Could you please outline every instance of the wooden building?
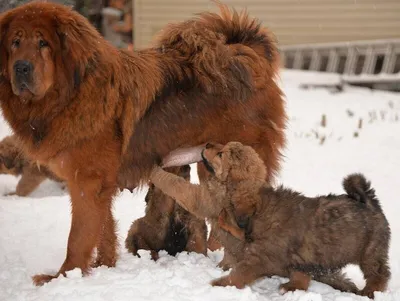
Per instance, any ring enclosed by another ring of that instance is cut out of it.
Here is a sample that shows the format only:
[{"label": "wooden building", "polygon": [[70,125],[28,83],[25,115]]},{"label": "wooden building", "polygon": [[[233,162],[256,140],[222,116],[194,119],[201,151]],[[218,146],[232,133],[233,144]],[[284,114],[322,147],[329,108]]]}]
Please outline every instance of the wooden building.
[{"label": "wooden building", "polygon": [[[261,20],[263,24],[272,29],[276,36],[280,45],[287,45],[345,41],[400,38],[400,0],[246,0],[224,0],[223,2],[239,10],[245,7],[251,15]],[[216,6],[211,0],[134,0],[134,44],[136,49],[149,46],[154,35],[170,22],[181,21],[191,17],[199,12],[207,10],[216,11]]]}]

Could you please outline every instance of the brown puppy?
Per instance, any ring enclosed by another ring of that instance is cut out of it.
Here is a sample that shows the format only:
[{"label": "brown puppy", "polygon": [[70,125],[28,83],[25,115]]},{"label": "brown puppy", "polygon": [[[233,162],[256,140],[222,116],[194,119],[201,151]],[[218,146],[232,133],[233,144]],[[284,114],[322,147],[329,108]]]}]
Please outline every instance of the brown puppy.
[{"label": "brown puppy", "polygon": [[9,195],[27,196],[35,190],[44,180],[48,178],[61,183],[61,180],[48,170],[45,166],[41,167],[27,158],[23,153],[15,135],[11,135],[6,137],[0,141],[0,174],[7,174],[21,177],[17,184],[16,191],[8,194]]},{"label": "brown puppy", "polygon": [[[215,177],[205,185],[193,185],[159,168],[155,168],[151,178],[153,184],[175,199],[185,208],[197,216],[210,218],[220,226],[221,232],[227,229],[224,236],[220,235],[222,243],[229,256],[228,266],[233,268],[229,275],[213,281],[213,285],[223,286],[232,285],[241,288],[263,276],[277,275],[290,278],[289,282],[280,286],[282,292],[300,289],[306,290],[312,278],[331,285],[339,290],[357,293],[373,298],[374,291],[384,291],[391,275],[388,264],[388,250],[390,238],[390,228],[370,183],[361,174],[353,174],[344,179],[343,185],[347,194],[321,196],[309,198],[291,190],[281,187],[274,189],[263,180],[266,168],[258,154],[250,147],[237,142],[231,142],[224,146],[209,146],[203,152],[204,163]],[[340,273],[340,269],[350,263],[359,264],[366,280],[366,286],[361,292]],[[242,228],[245,235],[241,234],[237,227]],[[240,247],[239,256],[233,254]],[[236,221],[235,225],[229,215]]]},{"label": "brown puppy", "polygon": [[284,144],[285,113],[281,90],[275,81],[279,65],[279,58],[275,40],[269,31],[245,13],[239,14],[222,5],[220,14],[204,13],[188,21],[170,25],[164,29],[153,47],[136,52],[119,51],[102,38],[96,29],[81,15],[67,7],[53,3],[34,1],[8,11],[0,16],[0,102],[4,117],[20,141],[24,152],[31,159],[47,167],[67,183],[71,197],[72,209],[72,220],[65,260],[56,275],[36,275],[34,282],[40,285],[75,268],[80,268],[84,274],[89,273],[91,267],[101,265],[114,266],[117,259],[117,240],[112,212],[112,200],[119,187],[131,189],[147,181],[153,167],[172,150],[221,139],[223,143],[235,140],[254,146],[268,167],[267,180],[272,180],[279,167],[280,151]]},{"label": "brown puppy", "polygon": [[[161,192],[161,190],[150,183],[148,192],[145,198],[146,204],[145,216],[136,220],[132,224],[124,244],[130,253],[139,256],[137,252],[140,249],[150,250],[152,258],[158,260],[158,251],[165,250],[174,257],[177,253],[185,251],[201,253],[206,255],[206,244],[207,230],[206,225],[203,219],[199,219],[185,210],[176,203],[174,199]],[[187,165],[180,168],[169,168],[168,171],[174,173],[190,182],[190,166]]]}]

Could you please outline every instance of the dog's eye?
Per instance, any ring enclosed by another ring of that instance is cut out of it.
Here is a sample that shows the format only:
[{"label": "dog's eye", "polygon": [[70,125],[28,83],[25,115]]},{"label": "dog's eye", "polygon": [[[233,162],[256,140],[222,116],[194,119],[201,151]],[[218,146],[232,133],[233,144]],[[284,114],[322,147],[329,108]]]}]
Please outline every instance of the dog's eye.
[{"label": "dog's eye", "polygon": [[18,48],[20,44],[20,40],[18,39],[16,39],[12,41],[12,46],[16,48]]},{"label": "dog's eye", "polygon": [[48,43],[46,41],[42,40],[40,40],[39,43],[39,48],[47,47],[48,45]]},{"label": "dog's eye", "polygon": [[218,152],[217,154],[219,158],[222,158],[222,154],[224,154],[222,152]]}]

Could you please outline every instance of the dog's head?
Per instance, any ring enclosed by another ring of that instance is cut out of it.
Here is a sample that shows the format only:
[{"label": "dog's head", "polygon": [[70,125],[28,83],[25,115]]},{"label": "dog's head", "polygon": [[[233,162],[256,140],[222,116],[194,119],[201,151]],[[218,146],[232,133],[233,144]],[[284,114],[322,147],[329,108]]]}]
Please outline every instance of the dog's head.
[{"label": "dog's head", "polygon": [[264,163],[262,160],[252,147],[246,146],[239,142],[230,142],[225,145],[212,143],[208,143],[202,153],[203,162],[209,171],[215,174],[215,175],[219,180],[224,181],[228,179],[228,178],[234,181],[247,180],[259,180],[264,181],[266,177],[266,168]]},{"label": "dog's head", "polygon": [[92,50],[100,37],[85,18],[67,7],[59,4],[42,2],[32,2],[6,12],[0,16],[0,74],[10,83],[13,93],[24,103],[42,100],[50,91],[55,90],[59,93],[61,89],[68,90],[69,95],[79,84],[88,62],[88,57],[92,56]]},{"label": "dog's head", "polygon": [[21,174],[24,163],[25,162],[21,154],[21,151],[16,144],[15,137],[13,136],[8,136],[3,139],[0,143],[0,174],[8,174],[16,176]]}]

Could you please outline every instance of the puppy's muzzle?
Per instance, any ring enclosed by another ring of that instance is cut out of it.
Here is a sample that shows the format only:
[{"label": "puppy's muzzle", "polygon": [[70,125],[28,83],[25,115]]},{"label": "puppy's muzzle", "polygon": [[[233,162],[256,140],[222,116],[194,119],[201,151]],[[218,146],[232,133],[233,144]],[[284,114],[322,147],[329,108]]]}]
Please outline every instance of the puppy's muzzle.
[{"label": "puppy's muzzle", "polygon": [[[204,164],[206,168],[210,173],[215,174],[215,172],[213,168],[205,157],[204,154],[204,149],[201,153],[201,156]],[[207,149],[207,146],[206,147]]]}]

